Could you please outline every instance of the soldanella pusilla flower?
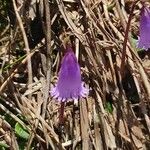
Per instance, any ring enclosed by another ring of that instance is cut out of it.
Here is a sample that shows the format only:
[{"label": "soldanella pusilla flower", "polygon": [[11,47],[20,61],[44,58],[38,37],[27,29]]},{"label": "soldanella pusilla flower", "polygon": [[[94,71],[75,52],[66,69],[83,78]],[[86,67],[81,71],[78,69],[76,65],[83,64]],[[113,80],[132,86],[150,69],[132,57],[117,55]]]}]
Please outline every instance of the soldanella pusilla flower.
[{"label": "soldanella pusilla flower", "polygon": [[150,49],[150,8],[146,6],[143,6],[141,10],[140,16],[140,20],[139,31],[140,33],[137,47],[140,48],[147,50],[148,50],[149,47]]},{"label": "soldanella pusilla flower", "polygon": [[62,60],[60,69],[58,77],[58,81],[56,85],[53,87],[52,87],[50,92],[51,96],[57,99],[59,100],[57,101],[64,102],[68,100],[68,99],[72,99],[76,101],[80,98],[82,97],[86,97],[88,95],[89,91],[89,89],[85,87],[83,81],[82,83],[81,76],[80,67],[76,57],[71,47],[70,47],[68,48],[67,48],[66,52]]}]

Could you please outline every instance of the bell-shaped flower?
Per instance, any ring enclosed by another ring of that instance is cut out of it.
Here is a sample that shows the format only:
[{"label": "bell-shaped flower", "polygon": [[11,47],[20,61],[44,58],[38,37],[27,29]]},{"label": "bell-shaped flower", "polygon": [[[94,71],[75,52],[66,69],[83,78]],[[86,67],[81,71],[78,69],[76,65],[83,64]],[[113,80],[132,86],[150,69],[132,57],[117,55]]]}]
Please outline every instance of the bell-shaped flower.
[{"label": "bell-shaped flower", "polygon": [[141,8],[140,24],[139,29],[140,34],[137,47],[140,48],[146,49],[146,51],[149,47],[150,49],[150,8],[148,7],[146,7],[143,6],[142,10]]},{"label": "bell-shaped flower", "polygon": [[84,83],[81,80],[81,76],[80,67],[78,63],[77,59],[74,53],[71,48],[69,48],[63,58],[62,61],[60,70],[57,85],[53,87],[52,88],[50,92],[51,96],[58,99],[58,100],[63,102],[68,100],[69,99],[79,100],[77,99],[81,97],[85,97],[88,95],[89,91],[90,90],[84,87]]}]

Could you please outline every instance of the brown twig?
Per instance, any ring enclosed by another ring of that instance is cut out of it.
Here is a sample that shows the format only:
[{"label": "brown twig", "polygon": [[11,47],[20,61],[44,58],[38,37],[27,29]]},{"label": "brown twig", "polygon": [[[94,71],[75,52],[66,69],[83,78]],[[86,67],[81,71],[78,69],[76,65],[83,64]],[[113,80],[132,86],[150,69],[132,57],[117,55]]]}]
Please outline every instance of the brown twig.
[{"label": "brown twig", "polygon": [[[138,0],[134,2],[133,2],[131,10],[128,21],[126,27],[124,21],[122,21],[123,23],[123,27],[126,28],[125,31],[125,36],[123,44],[122,58],[121,61],[122,59],[121,64],[120,71],[122,76],[124,72],[125,63],[126,53],[126,49],[128,38],[129,32],[131,21],[133,14],[133,12],[137,2],[138,2]],[[122,20],[124,20],[123,18]]]},{"label": "brown twig", "polygon": [[61,102],[61,104],[59,116],[59,124],[62,125],[63,125],[64,121],[64,112],[65,102]]},{"label": "brown twig", "polygon": [[[13,4],[15,12],[19,25],[19,26],[21,30],[22,35],[24,40],[25,48],[26,51],[28,56],[27,59],[28,73],[28,85],[32,84],[32,69],[31,60],[31,56],[28,54],[30,54],[30,50],[28,41],[27,37],[23,24],[22,20],[18,12],[18,8],[17,8],[15,0],[11,0],[13,1]],[[31,95],[29,96],[30,98],[31,100]]]},{"label": "brown twig", "polygon": [[46,30],[45,34],[46,38],[45,37],[46,41],[47,55],[46,59],[47,57],[46,68],[47,66],[46,81],[46,85],[44,85],[44,101],[42,111],[42,117],[45,118],[47,103],[49,96],[50,81],[51,75],[51,22],[50,13],[50,9],[48,0],[44,0],[45,13],[46,19]]},{"label": "brown twig", "polygon": [[90,142],[88,130],[89,130],[88,115],[87,106],[86,108],[86,103],[85,99],[80,99],[79,103],[80,101],[80,120],[81,130],[82,144],[82,149],[85,150],[89,150],[89,143],[90,145],[89,141]]},{"label": "brown twig", "polygon": [[[50,11],[49,2],[48,0],[44,0],[45,15],[46,21],[45,39],[47,52],[46,57],[46,66],[47,70],[46,75],[46,81],[44,85],[43,86],[44,91],[43,92],[44,96],[44,100],[42,110],[42,116],[44,120],[46,114],[47,104],[49,96],[50,81],[51,75],[51,20]],[[46,139],[47,147],[48,149],[48,141],[51,141],[47,135],[47,129],[43,128],[43,131]]]},{"label": "brown twig", "polygon": [[30,57],[35,53],[33,52],[31,53],[24,59],[22,61],[19,65],[11,74],[3,83],[0,87],[0,93],[2,93],[4,89],[7,85],[7,84],[13,77],[18,71],[19,67],[23,64],[24,64],[28,61],[28,57]]}]

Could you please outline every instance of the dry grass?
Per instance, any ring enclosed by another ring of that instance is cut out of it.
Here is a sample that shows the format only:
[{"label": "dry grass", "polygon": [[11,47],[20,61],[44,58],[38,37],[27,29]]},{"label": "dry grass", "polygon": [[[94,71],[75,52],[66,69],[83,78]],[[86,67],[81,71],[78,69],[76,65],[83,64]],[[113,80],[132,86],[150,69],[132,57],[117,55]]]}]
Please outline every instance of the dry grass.
[{"label": "dry grass", "polygon": [[[25,141],[22,149],[30,150],[31,148],[44,150],[49,149],[58,150],[56,149],[71,150],[77,149],[88,150],[118,149],[129,150],[139,149],[146,150],[150,149],[150,121],[149,117],[150,87],[150,71],[149,52],[143,52],[144,58],[138,53],[136,48],[132,43],[132,35],[138,36],[139,18],[139,14],[141,6],[140,2],[135,3],[133,15],[131,16],[132,1],[118,0],[110,1],[112,0],[59,0],[53,1],[48,4],[48,0],[36,2],[32,0],[31,3],[12,0],[12,3],[8,2],[12,7],[7,24],[1,33],[0,38],[0,64],[1,68],[0,73],[0,126],[0,141],[7,144],[10,149],[18,150],[20,146],[20,142],[14,126],[17,122],[29,133],[29,137]],[[54,99],[49,96],[49,87],[56,83],[61,59],[65,48],[65,44],[67,40],[71,41],[80,65],[83,79],[91,89],[88,98],[82,99],[77,103],[69,101],[65,104],[64,125],[60,126],[58,122],[60,104]],[[126,31],[127,25],[129,25],[128,36]],[[130,23],[128,19],[130,15],[132,18]]]}]

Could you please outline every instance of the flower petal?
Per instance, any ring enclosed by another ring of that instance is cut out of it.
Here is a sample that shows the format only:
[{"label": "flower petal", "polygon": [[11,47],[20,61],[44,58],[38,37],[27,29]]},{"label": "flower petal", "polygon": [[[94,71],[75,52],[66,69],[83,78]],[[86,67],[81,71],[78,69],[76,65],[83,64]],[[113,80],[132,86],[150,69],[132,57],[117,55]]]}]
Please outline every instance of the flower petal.
[{"label": "flower petal", "polygon": [[81,76],[80,67],[75,56],[75,55],[72,50],[69,50],[65,55],[62,61],[61,67],[60,69],[58,82],[56,86],[51,89],[50,93],[54,98],[58,98],[58,101],[66,101],[68,99],[72,98],[77,99],[81,97],[86,97],[88,95],[89,91],[88,89],[84,87],[82,82],[81,80]]},{"label": "flower petal", "polygon": [[140,32],[140,36],[138,42],[138,48],[142,48],[146,49],[150,48],[150,8],[148,7],[143,7],[141,11],[140,26],[139,28]]}]

